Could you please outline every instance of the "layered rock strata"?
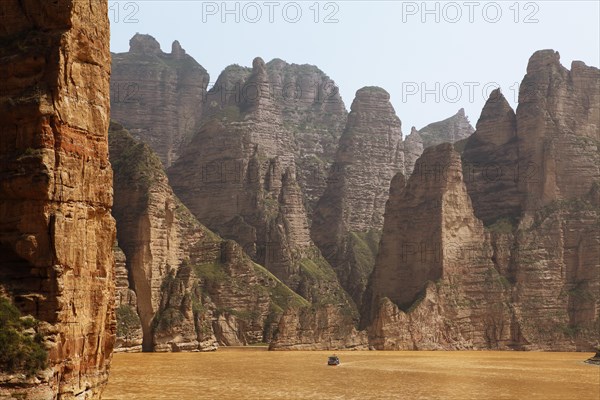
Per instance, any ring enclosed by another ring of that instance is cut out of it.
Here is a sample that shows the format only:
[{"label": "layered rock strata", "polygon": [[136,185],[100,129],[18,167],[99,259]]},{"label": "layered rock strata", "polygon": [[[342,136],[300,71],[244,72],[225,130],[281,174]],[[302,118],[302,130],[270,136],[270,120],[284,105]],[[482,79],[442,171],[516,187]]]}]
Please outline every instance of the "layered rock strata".
[{"label": "layered rock strata", "polygon": [[269,350],[327,350],[331,349],[368,350],[368,339],[366,331],[358,331],[355,326],[352,315],[337,309],[333,304],[317,309],[313,307],[295,308],[290,308],[284,313],[279,321],[276,332],[269,346]]},{"label": "layered rock strata", "polygon": [[[399,175],[392,185],[380,251],[369,285],[363,310],[363,326],[368,326],[371,343],[379,348],[504,348],[572,351],[593,349],[599,341],[600,236],[597,229],[600,213],[599,188],[599,96],[600,73],[598,69],[575,61],[570,71],[560,65],[558,53],[546,49],[532,55],[522,86],[516,116],[498,90],[494,92],[486,104],[474,134],[465,142],[461,161],[447,145],[424,151],[406,187]],[[453,249],[472,245],[472,255],[457,266]],[[441,176],[446,185],[432,187],[416,181]],[[450,247],[443,240],[446,234],[454,235],[457,243]],[[434,157],[434,153],[446,153],[450,160]],[[464,271],[457,277],[453,272]]]},{"label": "layered rock strata", "polygon": [[416,165],[415,170],[406,184],[403,175],[399,174],[393,179],[390,198],[386,208],[386,216],[380,248],[363,305],[364,326],[369,326],[370,343],[379,349],[428,349],[493,348],[510,345],[509,308],[506,300],[507,290],[500,275],[491,261],[492,249],[487,242],[482,222],[475,217],[463,178],[460,156],[449,143],[426,149]]},{"label": "layered rock strata", "polygon": [[251,102],[260,98],[268,98],[276,104],[281,119],[280,134],[289,138],[287,151],[294,155],[297,180],[302,190],[304,204],[310,216],[316,202],[325,190],[327,174],[334,158],[339,139],[346,121],[347,113],[338,89],[333,80],[315,66],[307,65],[289,64],[280,59],[274,59],[265,64],[265,79],[258,83],[249,79],[252,74],[252,69],[233,65],[226,67],[207,94],[203,115],[208,116],[219,114],[234,117],[242,103]]},{"label": "layered rock strata", "polygon": [[209,76],[205,69],[186,53],[178,41],[174,41],[170,53],[163,52],[158,42],[151,35],[137,34],[131,38],[129,52],[113,54],[111,84],[111,98],[112,118],[120,122],[137,138],[148,144],[159,156],[165,167],[169,167],[179,156],[181,146],[188,143],[198,127],[209,81]]},{"label": "layered rock strata", "polygon": [[[120,124],[112,123],[110,136],[111,156],[115,172],[115,199],[114,214],[117,221],[119,244],[125,254],[129,285],[135,296],[129,291],[121,291],[119,303],[130,305],[134,301],[143,334],[143,351],[213,350],[218,345],[239,345],[269,341],[281,314],[288,306],[307,306],[307,302],[295,294],[274,276],[248,258],[237,244],[223,240],[201,225],[173,193],[159,160],[147,145],[134,140]],[[121,337],[120,342],[125,349],[137,345],[131,338]]]},{"label": "layered rock strata", "polygon": [[334,268],[343,287],[352,297],[359,305],[373,266],[380,234],[383,224],[383,216],[391,180],[396,173],[404,170],[404,156],[402,142],[401,123],[390,102],[390,96],[385,90],[375,87],[366,87],[357,91],[355,99],[352,104],[345,131],[342,135],[334,162],[330,170],[327,189],[316,206],[311,229],[311,236],[326,258]]},{"label": "layered rock strata", "polygon": [[6,0],[0,3],[1,24],[0,73],[3,77],[0,83],[0,288],[21,311],[40,321],[39,332],[43,335],[48,354],[48,368],[29,380],[17,378],[0,382],[0,395],[11,394],[15,398],[57,398],[64,399],[99,398],[107,379],[115,332],[114,311],[114,262],[112,248],[115,238],[114,221],[110,213],[112,202],[112,171],[108,160],[109,86],[110,65],[108,9],[106,0],[66,0],[58,2]]},{"label": "layered rock strata", "polygon": [[[355,315],[356,311],[351,301],[340,285],[334,272],[310,238],[309,222],[303,201],[303,193],[297,178],[297,158],[294,152],[295,138],[285,126],[285,113],[274,97],[257,92],[255,96],[246,98],[238,105],[231,105],[221,112],[217,112],[205,123],[176,164],[168,170],[174,190],[197,218],[222,236],[236,241],[258,263],[264,266],[284,283],[307,300],[316,305],[335,304]],[[253,71],[244,84],[250,88],[269,87],[269,76],[267,67],[261,58],[253,61]]]}]

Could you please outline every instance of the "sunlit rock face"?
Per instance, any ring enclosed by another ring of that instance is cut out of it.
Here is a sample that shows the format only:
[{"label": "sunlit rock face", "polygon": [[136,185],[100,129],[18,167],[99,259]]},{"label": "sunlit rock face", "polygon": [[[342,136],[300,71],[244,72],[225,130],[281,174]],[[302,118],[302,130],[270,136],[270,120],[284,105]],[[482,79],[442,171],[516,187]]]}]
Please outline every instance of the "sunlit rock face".
[{"label": "sunlit rock face", "polygon": [[311,236],[335,270],[344,289],[350,294],[357,305],[361,303],[362,295],[372,268],[383,223],[383,216],[391,180],[396,173],[404,170],[404,156],[402,142],[401,123],[391,104],[389,95],[385,90],[375,87],[366,87],[357,91],[344,132],[341,137],[335,159],[329,173],[327,189],[315,208],[311,230]]},{"label": "sunlit rock face", "polygon": [[493,92],[483,110],[475,133],[456,147],[463,152],[460,157],[448,144],[424,151],[407,183],[399,175],[393,181],[387,206],[381,247],[363,304],[362,325],[369,328],[370,343],[379,348],[503,348],[557,350],[590,350],[599,340],[600,236],[597,229],[599,218],[599,97],[600,74],[598,69],[575,61],[570,71],[560,65],[558,53],[546,49],[532,55],[523,81],[516,115],[498,90]]},{"label": "sunlit rock face", "polygon": [[105,0],[65,0],[60,2],[7,0],[0,3],[2,48],[0,52],[0,69],[3,77],[0,84],[0,290],[25,314],[29,314],[41,321],[40,329],[49,353],[48,368],[29,381],[0,381],[0,395],[12,394],[13,398],[59,398],[64,399],[99,398],[107,378],[114,340],[114,263],[112,246],[115,240],[114,220],[111,216],[112,196],[112,172],[108,157],[109,93],[110,60],[108,8]]}]

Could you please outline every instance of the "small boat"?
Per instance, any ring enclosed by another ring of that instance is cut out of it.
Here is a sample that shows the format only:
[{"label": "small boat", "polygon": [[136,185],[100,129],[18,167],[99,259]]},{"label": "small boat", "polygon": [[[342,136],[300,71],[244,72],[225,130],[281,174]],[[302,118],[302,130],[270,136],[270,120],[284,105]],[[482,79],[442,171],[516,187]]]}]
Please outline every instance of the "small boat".
[{"label": "small boat", "polygon": [[340,361],[338,357],[334,354],[328,358],[328,363],[326,363],[330,366],[336,366],[340,364]]}]

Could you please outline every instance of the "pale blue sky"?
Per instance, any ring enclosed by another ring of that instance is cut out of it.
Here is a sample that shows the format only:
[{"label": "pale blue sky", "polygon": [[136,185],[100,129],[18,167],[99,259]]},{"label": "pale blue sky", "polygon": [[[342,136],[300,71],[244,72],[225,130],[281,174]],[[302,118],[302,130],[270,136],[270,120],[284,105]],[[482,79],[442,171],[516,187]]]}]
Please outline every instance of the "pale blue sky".
[{"label": "pale blue sky", "polygon": [[110,1],[111,47],[112,52],[127,52],[129,39],[137,32],[151,34],[160,42],[163,51],[170,52],[172,40],[179,40],[183,48],[207,69],[213,83],[226,65],[235,63],[250,67],[253,57],[260,56],[267,61],[278,57],[290,63],[317,65],[337,83],[348,110],[357,89],[366,86],[381,86],[389,92],[396,112],[402,121],[404,135],[408,134],[412,125],[420,128],[431,122],[448,117],[463,106],[474,127],[485,100],[485,95],[498,83],[509,100],[516,107],[517,85],[525,73],[528,58],[535,50],[551,48],[560,52],[562,64],[569,68],[574,59],[597,67],[600,63],[600,9],[598,1],[497,1],[416,2],[404,1],[346,1],[326,2],[304,1],[294,2],[284,1],[226,2],[231,14],[224,13],[223,2],[189,1]]}]

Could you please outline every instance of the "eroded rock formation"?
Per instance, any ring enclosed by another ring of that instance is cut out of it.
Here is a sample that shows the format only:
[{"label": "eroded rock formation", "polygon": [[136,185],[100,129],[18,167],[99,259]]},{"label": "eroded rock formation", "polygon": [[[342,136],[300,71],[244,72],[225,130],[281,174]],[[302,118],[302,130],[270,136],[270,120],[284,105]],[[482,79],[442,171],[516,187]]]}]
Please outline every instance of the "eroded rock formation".
[{"label": "eroded rock formation", "polygon": [[270,344],[269,350],[326,350],[330,349],[363,350],[368,350],[368,340],[366,332],[357,330],[353,320],[353,315],[339,309],[334,304],[319,308],[310,307],[298,308],[289,308],[283,315],[279,321],[277,330]]},{"label": "eroded rock formation", "polygon": [[298,183],[302,189],[303,200],[310,217],[315,204],[325,190],[327,174],[334,158],[339,138],[345,125],[347,113],[336,85],[327,75],[315,66],[307,65],[289,64],[279,59],[274,59],[265,64],[265,78],[259,82],[249,79],[252,74],[252,69],[233,65],[227,67],[220,75],[215,84],[208,93],[203,113],[207,116],[219,113],[232,118],[238,114],[236,110],[243,103],[256,101],[260,98],[269,99],[275,103],[281,122],[277,128],[281,135],[287,137],[287,152],[293,154],[296,165],[296,174]]},{"label": "eroded rock formation", "polygon": [[[253,70],[244,82],[245,87],[254,92],[216,112],[212,113],[176,164],[168,170],[174,190],[197,218],[219,234],[240,243],[246,252],[258,263],[263,265],[284,283],[307,300],[316,305],[335,304],[356,316],[356,309],[340,285],[334,272],[310,238],[308,217],[304,204],[303,191],[299,184],[297,165],[302,163],[295,151],[298,136],[285,125],[290,123],[287,114],[290,107],[260,89],[271,86],[269,68],[261,58],[253,60]],[[236,80],[236,74],[232,73],[227,75]]]},{"label": "eroded rock formation", "polygon": [[165,167],[169,167],[179,156],[181,146],[189,142],[195,131],[201,118],[209,77],[205,69],[186,53],[177,40],[173,42],[171,53],[163,53],[159,44],[151,35],[137,34],[130,39],[130,52],[113,54],[111,84],[111,117],[124,125],[135,137],[144,141],[158,154]]},{"label": "eroded rock formation", "polygon": [[416,161],[420,156],[425,148],[443,143],[454,143],[467,138],[474,132],[474,130],[465,114],[464,109],[461,108],[455,115],[444,120],[432,123],[418,130],[413,127],[410,134],[406,138],[404,143],[405,161],[405,175],[409,177],[413,170]]},{"label": "eroded rock formation", "polygon": [[[112,123],[110,134],[111,158],[115,172],[115,199],[114,214],[117,221],[119,244],[125,253],[130,291],[120,290],[119,304],[131,305],[134,300],[143,333],[143,351],[214,350],[217,342],[224,345],[241,345],[269,340],[282,312],[289,306],[307,306],[307,302],[295,294],[274,276],[248,258],[237,244],[222,239],[201,225],[173,193],[159,159],[147,145],[136,141],[118,123]],[[121,337],[120,344],[125,348],[137,345],[131,338]]]},{"label": "eroded rock formation", "polygon": [[112,202],[112,171],[108,160],[109,88],[110,62],[108,8],[105,0],[66,0],[58,2],[8,0],[0,2],[1,26],[0,70],[2,77],[0,85],[0,292],[5,292],[23,314],[29,314],[37,319],[49,353],[48,369],[29,380],[17,377],[0,383],[0,395],[12,394],[13,398],[54,398],[67,399],[99,397],[107,378],[114,340],[114,262],[112,248],[115,238],[114,221],[110,213]]},{"label": "eroded rock formation", "polygon": [[487,242],[482,222],[475,217],[462,175],[460,155],[454,151],[450,143],[425,149],[406,185],[403,176],[399,174],[393,180],[390,199],[386,208],[386,217],[380,249],[363,306],[364,326],[370,325],[370,340],[375,347],[388,349],[495,348],[509,339],[510,325],[504,323],[508,318],[508,306],[505,300],[507,290],[499,273],[494,269],[491,259],[491,247]]},{"label": "eroded rock formation", "polygon": [[[448,144],[425,150],[406,186],[402,177],[396,177],[392,186],[380,250],[364,303],[362,325],[369,327],[370,342],[379,348],[502,348],[560,350],[589,350],[599,342],[600,279],[599,188],[599,99],[600,71],[575,61],[570,72],[559,64],[558,53],[546,49],[532,55],[522,86],[516,116],[498,90],[493,92],[483,111],[475,132],[464,144],[462,161]],[[442,184],[428,184],[434,177],[440,177]]]},{"label": "eroded rock formation", "polygon": [[335,160],[329,173],[327,189],[316,206],[310,235],[334,268],[343,287],[359,305],[374,263],[380,233],[383,226],[383,216],[391,180],[396,173],[404,170],[404,157],[402,143],[401,123],[390,102],[390,96],[385,90],[375,87],[366,87],[357,91],[355,99],[352,105],[345,130],[341,137]]}]

